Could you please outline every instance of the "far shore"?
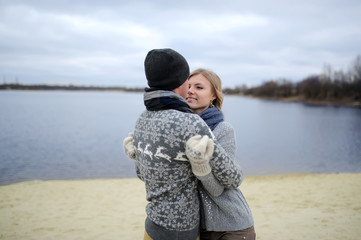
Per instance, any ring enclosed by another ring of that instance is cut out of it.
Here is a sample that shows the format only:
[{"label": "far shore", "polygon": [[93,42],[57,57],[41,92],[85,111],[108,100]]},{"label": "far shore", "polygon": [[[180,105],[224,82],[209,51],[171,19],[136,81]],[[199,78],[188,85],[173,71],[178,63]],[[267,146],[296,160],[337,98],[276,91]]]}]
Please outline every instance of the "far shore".
[{"label": "far shore", "polygon": [[[0,240],[10,240],[25,239],[29,240],[56,239],[96,239],[109,240],[113,239],[132,240],[143,239],[146,201],[144,183],[133,177],[132,179],[111,179],[52,181],[32,181],[0,186]],[[361,173],[341,173],[339,174],[292,174],[286,175],[252,176],[246,177],[240,188],[248,202],[254,217],[256,234],[258,240],[278,239],[283,240],[293,240],[316,239],[321,240],[336,239],[355,240],[361,237]]]},{"label": "far shore", "polygon": [[[33,85],[13,84],[0,84],[0,90],[7,91],[15,90],[26,91],[32,90],[33,91],[49,91],[53,90],[74,91],[101,91],[124,92],[144,92],[144,87],[127,87],[111,86],[107,87],[101,86],[86,86],[64,85],[53,85],[37,84]],[[228,95],[245,97],[262,99],[276,101],[295,102],[304,104],[308,105],[319,106],[332,106],[339,107],[343,106],[350,107],[361,107],[361,101],[356,101],[351,98],[337,99],[305,99],[304,96],[296,96],[281,98],[274,98],[264,97],[249,95],[245,95],[241,93],[237,94],[230,94],[225,91],[225,95]]]},{"label": "far shore", "polygon": [[0,90],[10,91],[13,90],[25,91],[29,90],[38,91],[52,91],[56,90],[71,91],[108,91],[129,92],[139,92],[144,91],[144,88],[136,87],[130,87],[108,86],[98,86],[76,85],[71,85],[73,84],[65,85],[58,85],[36,84],[30,85],[16,84],[0,84]]},{"label": "far shore", "polygon": [[306,105],[319,106],[332,106],[339,107],[343,106],[348,107],[361,107],[361,101],[355,101],[352,99],[318,99],[320,100],[314,99],[306,99],[302,96],[295,96],[284,98],[270,98],[255,96],[249,95],[245,95],[239,94],[241,95],[236,95],[239,96],[253,98],[268,100],[273,101],[277,101],[292,102],[301,103]]}]

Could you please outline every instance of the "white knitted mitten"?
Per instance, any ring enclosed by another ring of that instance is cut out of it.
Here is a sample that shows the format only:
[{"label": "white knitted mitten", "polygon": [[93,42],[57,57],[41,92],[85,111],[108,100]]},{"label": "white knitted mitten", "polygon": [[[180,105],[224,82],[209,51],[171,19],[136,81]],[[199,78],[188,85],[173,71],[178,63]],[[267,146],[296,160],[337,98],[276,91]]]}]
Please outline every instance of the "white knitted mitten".
[{"label": "white knitted mitten", "polygon": [[135,148],[133,144],[133,133],[129,133],[128,135],[129,136],[124,139],[123,144],[125,152],[125,154],[131,159],[136,161]]},{"label": "white knitted mitten", "polygon": [[197,176],[205,176],[211,172],[211,167],[209,163],[209,161],[211,158],[213,154],[214,148],[214,143],[212,139],[211,139],[207,136],[202,136],[199,135],[192,137],[187,141],[186,146],[186,154],[190,162],[192,168],[192,172]]}]

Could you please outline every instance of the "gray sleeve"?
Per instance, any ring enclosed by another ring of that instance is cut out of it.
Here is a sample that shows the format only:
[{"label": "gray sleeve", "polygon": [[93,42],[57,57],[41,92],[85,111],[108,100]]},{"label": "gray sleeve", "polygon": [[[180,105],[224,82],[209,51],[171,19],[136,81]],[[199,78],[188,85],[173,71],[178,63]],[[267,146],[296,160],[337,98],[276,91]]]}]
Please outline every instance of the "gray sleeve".
[{"label": "gray sleeve", "polygon": [[212,172],[211,173],[205,176],[197,176],[203,186],[207,191],[209,194],[215,197],[216,197],[222,194],[224,190],[224,186],[221,185]]},{"label": "gray sleeve", "polygon": [[224,150],[229,157],[234,161],[235,161],[236,155],[236,138],[233,127],[227,122],[221,122],[214,130],[213,132],[215,136],[215,138],[219,144]]},{"label": "gray sleeve", "polygon": [[[199,116],[195,114],[189,118],[191,122],[184,121],[185,126],[189,131],[188,139],[193,136],[198,135],[206,135],[214,140],[214,152],[212,157],[209,162],[212,169],[212,172],[221,185],[229,189],[234,189],[239,187],[243,179],[243,175],[241,170],[238,164],[234,159],[234,153],[233,155],[226,151],[218,141],[213,132],[209,128],[205,122]],[[234,131],[230,124],[226,124],[222,121],[215,130],[223,125],[222,129],[219,129],[220,132],[224,131],[223,136],[225,137],[219,136],[218,137],[222,143],[227,144],[227,141],[221,141],[231,137],[235,143],[234,136]],[[235,151],[235,147],[233,150]]]},{"label": "gray sleeve", "polygon": [[227,122],[221,122],[216,128],[213,132],[215,136],[215,149],[213,157],[210,162],[212,167],[212,171],[223,186],[227,188],[237,188],[242,183],[243,179],[243,175],[242,171],[235,158],[236,154],[236,143],[234,131],[233,127]]}]

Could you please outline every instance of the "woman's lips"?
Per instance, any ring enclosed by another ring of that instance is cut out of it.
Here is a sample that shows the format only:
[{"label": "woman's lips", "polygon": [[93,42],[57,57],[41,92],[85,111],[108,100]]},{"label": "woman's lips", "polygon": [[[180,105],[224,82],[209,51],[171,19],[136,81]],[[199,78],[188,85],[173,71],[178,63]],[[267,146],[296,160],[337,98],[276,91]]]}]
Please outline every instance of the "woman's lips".
[{"label": "woman's lips", "polygon": [[192,97],[189,97],[185,99],[187,100],[185,101],[190,102],[197,100],[196,99]]}]

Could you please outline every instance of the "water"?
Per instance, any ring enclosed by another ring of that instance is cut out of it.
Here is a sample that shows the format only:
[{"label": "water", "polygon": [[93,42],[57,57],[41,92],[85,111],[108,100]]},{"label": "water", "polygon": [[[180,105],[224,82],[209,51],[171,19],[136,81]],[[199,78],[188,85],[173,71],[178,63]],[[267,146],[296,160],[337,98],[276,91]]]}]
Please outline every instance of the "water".
[{"label": "water", "polygon": [[248,174],[256,175],[263,174],[292,173],[327,173],[350,172],[361,172],[361,108],[356,108],[321,106],[311,106],[298,103],[291,103],[234,97],[226,97],[224,109],[226,120],[232,123],[236,131],[239,161]]},{"label": "water", "polygon": [[0,183],[5,183],[36,179],[71,179],[96,178],[135,177],[133,163],[124,156],[122,143],[123,139],[132,129],[138,116],[143,110],[142,98],[141,94],[124,94],[108,92],[68,92],[64,91],[32,92],[14,92],[0,92]]},{"label": "water", "polygon": [[[0,91],[0,185],[29,180],[107,178],[135,177],[134,163],[124,155],[122,143],[124,137],[133,129],[136,119],[144,109],[142,93],[95,92],[42,91]],[[246,175],[253,175],[287,173],[316,173],[361,172],[361,109],[342,107],[317,107],[300,104],[269,101],[231,96],[226,96],[224,102],[224,116],[235,128],[237,139],[237,158]]]}]

